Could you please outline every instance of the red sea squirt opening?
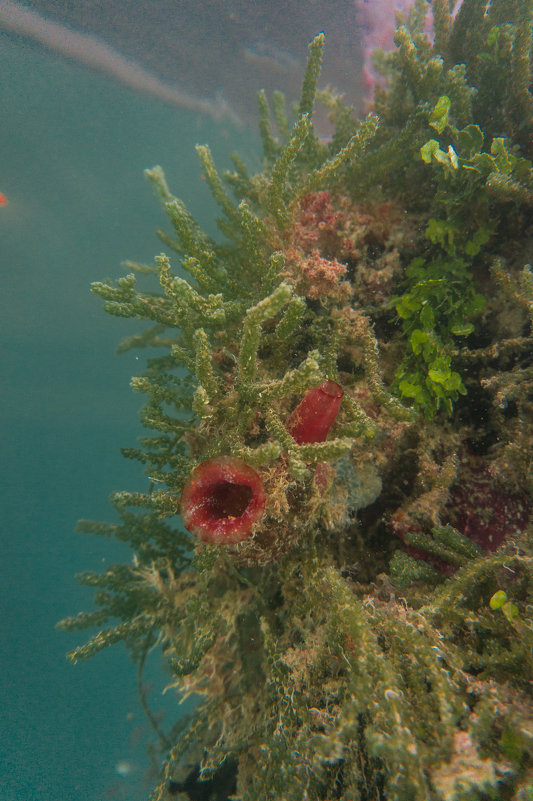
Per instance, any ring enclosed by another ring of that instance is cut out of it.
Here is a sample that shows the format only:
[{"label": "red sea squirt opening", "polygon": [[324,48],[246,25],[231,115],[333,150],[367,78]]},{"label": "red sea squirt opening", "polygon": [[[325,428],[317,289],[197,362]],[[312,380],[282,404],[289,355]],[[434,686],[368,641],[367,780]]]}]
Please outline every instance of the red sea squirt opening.
[{"label": "red sea squirt opening", "polygon": [[338,414],[344,393],[342,387],[337,383],[328,379],[319,386],[308,390],[301,402],[292,413],[288,426],[289,431],[298,444],[316,443],[325,441],[330,430]]},{"label": "red sea squirt opening", "polygon": [[265,493],[262,481],[258,473],[243,461],[230,456],[222,456],[204,461],[193,470],[183,489],[180,502],[181,517],[185,528],[204,542],[223,545],[241,542],[249,536],[253,526],[263,515],[265,504]]}]

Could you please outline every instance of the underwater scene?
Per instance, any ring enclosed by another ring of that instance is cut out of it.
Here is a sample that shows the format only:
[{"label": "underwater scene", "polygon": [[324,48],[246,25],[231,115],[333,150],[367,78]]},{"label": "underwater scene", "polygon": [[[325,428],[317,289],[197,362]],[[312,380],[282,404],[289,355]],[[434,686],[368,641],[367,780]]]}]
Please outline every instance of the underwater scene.
[{"label": "underwater scene", "polygon": [[533,801],[533,193],[532,0],[334,0],[330,3],[111,3],[2,2],[0,8],[1,95],[5,126],[1,132],[0,215],[4,277],[4,611],[0,797],[1,801],[231,801]]}]

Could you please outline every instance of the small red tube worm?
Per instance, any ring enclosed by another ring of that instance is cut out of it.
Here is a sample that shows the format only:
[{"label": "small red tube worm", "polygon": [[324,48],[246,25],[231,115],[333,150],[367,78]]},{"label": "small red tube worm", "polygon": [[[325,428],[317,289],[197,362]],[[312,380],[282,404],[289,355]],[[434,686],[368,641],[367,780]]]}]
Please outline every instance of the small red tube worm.
[{"label": "small red tube worm", "polygon": [[325,441],[328,433],[337,416],[344,393],[342,387],[337,383],[331,380],[327,380],[320,385],[307,391],[303,399],[293,412],[289,421],[288,430],[298,444],[312,443]]},{"label": "small red tube worm", "polygon": [[230,456],[222,456],[201,462],[192,472],[183,489],[180,501],[180,512],[185,528],[204,542],[222,545],[240,542],[250,535],[254,523],[262,517],[265,505],[265,493],[262,481],[258,473],[243,461]]}]

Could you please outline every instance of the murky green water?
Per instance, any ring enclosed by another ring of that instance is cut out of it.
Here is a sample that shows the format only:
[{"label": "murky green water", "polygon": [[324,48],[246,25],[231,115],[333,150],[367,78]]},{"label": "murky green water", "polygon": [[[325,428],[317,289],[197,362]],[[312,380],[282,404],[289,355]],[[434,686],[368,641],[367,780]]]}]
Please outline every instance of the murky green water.
[{"label": "murky green water", "polygon": [[[94,801],[143,798],[146,793],[145,773],[150,769],[146,746],[152,735],[138,703],[135,672],[123,650],[113,649],[94,661],[74,668],[65,663],[65,654],[80,638],[55,631],[55,621],[90,605],[91,593],[80,591],[72,576],[78,571],[101,568],[103,552],[111,560],[125,557],[118,545],[73,533],[79,517],[110,518],[109,494],[113,489],[140,486],[139,470],[120,456],[119,447],[136,444],[139,398],[128,392],[128,381],[137,369],[135,355],[115,356],[114,348],[129,328],[102,313],[100,301],[89,294],[90,281],[122,274],[121,259],[151,260],[161,247],[153,232],[163,219],[141,170],[156,163],[164,164],[169,180],[204,226],[214,218],[213,207],[193,155],[193,144],[209,141],[221,164],[231,149],[252,153],[253,144],[246,133],[216,126],[192,113],[168,108],[4,33],[0,38],[0,189],[10,202],[0,210],[0,268],[2,272],[2,580],[2,707],[0,784],[2,801]],[[150,700],[164,715],[163,678],[154,664]]]}]

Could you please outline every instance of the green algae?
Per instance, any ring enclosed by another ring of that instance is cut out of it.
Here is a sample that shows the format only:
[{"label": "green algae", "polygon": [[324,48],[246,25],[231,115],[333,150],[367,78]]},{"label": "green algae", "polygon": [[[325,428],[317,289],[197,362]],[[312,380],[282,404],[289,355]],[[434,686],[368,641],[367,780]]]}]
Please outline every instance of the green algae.
[{"label": "green algae", "polygon": [[[231,770],[235,798],[255,800],[460,801],[527,798],[532,786],[533,570],[531,527],[532,336],[531,225],[531,99],[525,65],[531,58],[531,4],[464,1],[454,21],[447,2],[434,2],[435,43],[423,33],[426,4],[420,1],[397,29],[395,52],[375,56],[386,78],[368,118],[359,121],[330,90],[317,91],[324,37],[313,40],[294,122],[281,95],[258,97],[265,171],[252,177],[237,155],[232,173],[220,174],[207,147],[197,148],[201,167],[220,210],[221,241],[206,236],[182,202],[171,194],[159,166],[147,172],[172,226],[161,242],[179,258],[159,255],[152,266],[130,264],[131,274],[118,281],[93,284],[109,313],[150,323],[120,348],[156,347],[161,352],[131,384],[148,398],[141,419],[150,434],[123,454],[144,464],[150,485],[145,493],[115,492],[116,523],[80,522],[80,530],[129,542],[134,562],[77,577],[95,590],[96,610],[62,621],[63,629],[101,628],[98,634],[68,655],[74,663],[122,640],[139,667],[157,642],[178,697],[195,696],[196,710],[165,734],[158,730],[163,768],[152,801],[166,800],[195,764],[205,780]],[[267,491],[266,515],[248,539],[234,546],[195,543],[179,524],[179,493],[195,465],[224,453],[241,458],[258,470]],[[298,445],[288,431],[289,416],[305,392],[328,378],[345,389],[341,410],[327,441]],[[335,133],[327,144],[313,132],[312,113],[317,98],[329,109]]]}]

